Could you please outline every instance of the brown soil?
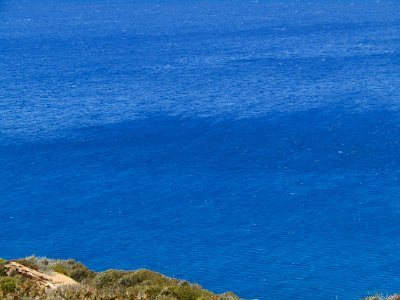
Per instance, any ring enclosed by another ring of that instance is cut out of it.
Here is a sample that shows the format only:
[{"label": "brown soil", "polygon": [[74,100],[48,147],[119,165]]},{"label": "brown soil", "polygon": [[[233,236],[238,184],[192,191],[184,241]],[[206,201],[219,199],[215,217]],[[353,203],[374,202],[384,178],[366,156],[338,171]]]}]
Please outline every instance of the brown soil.
[{"label": "brown soil", "polygon": [[60,286],[69,285],[75,285],[79,283],[69,277],[62,274],[56,272],[42,273],[15,262],[11,262],[5,265],[7,275],[15,274],[16,273],[20,275],[28,278],[34,281],[38,284],[46,288],[54,289]]}]

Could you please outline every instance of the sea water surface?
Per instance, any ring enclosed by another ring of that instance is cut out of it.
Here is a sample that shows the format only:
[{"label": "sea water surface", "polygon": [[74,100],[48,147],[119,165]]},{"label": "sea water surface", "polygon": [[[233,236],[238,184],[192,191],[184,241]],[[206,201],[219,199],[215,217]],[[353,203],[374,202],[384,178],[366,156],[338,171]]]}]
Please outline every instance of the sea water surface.
[{"label": "sea water surface", "polygon": [[399,1],[295,0],[245,1],[81,0],[4,0],[0,5],[0,257],[13,258],[31,255],[78,259],[97,271],[112,268],[150,268],[172,276],[196,282],[215,292],[231,290],[246,299],[356,299],[367,294],[400,292],[400,7]]}]

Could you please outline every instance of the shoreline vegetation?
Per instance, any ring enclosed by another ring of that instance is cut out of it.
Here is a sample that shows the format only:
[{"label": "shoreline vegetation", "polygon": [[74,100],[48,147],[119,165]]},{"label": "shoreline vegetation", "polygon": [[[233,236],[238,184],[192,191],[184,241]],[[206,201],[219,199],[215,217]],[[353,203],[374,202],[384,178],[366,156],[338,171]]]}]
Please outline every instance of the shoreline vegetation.
[{"label": "shoreline vegetation", "polygon": [[145,269],[140,269],[132,271],[116,270],[109,270],[102,272],[94,272],[79,262],[72,259],[64,260],[42,258],[32,256],[23,259],[9,260],[0,259],[0,299],[42,300],[78,300],[82,299],[87,300],[184,300],[239,300],[241,299],[230,291],[219,295],[203,289],[200,285],[169,277],[156,272]]},{"label": "shoreline vegetation", "polygon": [[400,300],[400,294],[394,294],[396,295],[386,296],[387,297],[379,295],[371,296],[365,298],[362,300]]},{"label": "shoreline vegetation", "polygon": [[[81,263],[71,259],[66,260],[52,259],[33,256],[21,259],[11,260],[0,259],[0,299],[9,300],[83,300],[190,300],[242,300],[232,292],[227,292],[219,295],[203,289],[200,285],[177,279],[146,269],[141,269],[130,271],[112,269],[101,272],[95,272],[89,269]],[[366,297],[361,300],[400,300],[400,293],[389,296],[375,295]]]}]

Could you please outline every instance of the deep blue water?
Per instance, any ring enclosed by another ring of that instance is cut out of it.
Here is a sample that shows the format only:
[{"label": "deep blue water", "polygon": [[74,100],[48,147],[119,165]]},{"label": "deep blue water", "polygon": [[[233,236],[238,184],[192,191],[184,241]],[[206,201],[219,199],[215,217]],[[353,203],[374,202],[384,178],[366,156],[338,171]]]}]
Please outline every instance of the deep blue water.
[{"label": "deep blue water", "polygon": [[0,257],[12,258],[32,255],[77,259],[97,270],[109,268],[150,268],[169,275],[194,281],[215,292],[232,290],[244,298],[279,299],[356,299],[369,293],[391,293],[400,291],[400,5],[397,1],[288,1],[199,1],[8,0],[0,3]]}]

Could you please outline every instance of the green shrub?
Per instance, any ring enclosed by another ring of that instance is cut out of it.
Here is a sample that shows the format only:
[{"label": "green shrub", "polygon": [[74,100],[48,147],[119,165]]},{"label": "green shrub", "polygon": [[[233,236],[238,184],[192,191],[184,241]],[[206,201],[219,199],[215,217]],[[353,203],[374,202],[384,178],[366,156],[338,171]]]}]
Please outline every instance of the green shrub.
[{"label": "green shrub", "polygon": [[0,277],[0,289],[1,289],[3,293],[7,293],[14,292],[16,289],[16,283],[14,278],[10,277]]},{"label": "green shrub", "polygon": [[60,264],[56,264],[51,267],[53,271],[54,271],[61,274],[68,276],[68,273],[64,265]]},{"label": "green shrub", "polygon": [[15,260],[15,262],[19,263],[25,266],[34,270],[39,271],[39,265],[37,261],[36,257],[31,256],[26,258]]},{"label": "green shrub", "polygon": [[67,275],[78,282],[81,282],[86,279],[90,278],[94,278],[96,274],[81,263],[76,261],[72,259],[68,259],[67,261],[62,261],[67,271]]},{"label": "green shrub", "polygon": [[143,298],[149,300],[155,300],[155,299],[159,300],[159,297],[162,291],[165,286],[161,285],[134,285],[136,286],[132,286],[125,288],[119,289],[122,291],[126,291],[127,294],[136,296],[138,299]]},{"label": "green shrub", "polygon": [[151,299],[156,299],[158,295],[160,295],[161,292],[163,288],[163,286],[157,285],[152,285],[145,289],[144,292],[147,297]]},{"label": "green shrub", "polygon": [[132,272],[129,273],[121,277],[118,282],[119,284],[124,286],[129,287],[141,284],[149,285],[166,283],[165,282],[168,280],[164,276],[156,272],[144,269],[139,269],[139,270]]},{"label": "green shrub", "polygon": [[70,259],[67,262],[69,269],[69,276],[78,282],[81,282],[86,279],[90,278],[94,278],[96,275],[96,273],[90,270],[85,266],[81,263]]},{"label": "green shrub", "polygon": [[[190,300],[209,299],[215,299],[212,294],[204,290],[193,289],[192,287],[188,286],[171,286],[164,289],[161,294],[167,296],[173,297],[174,299],[181,300]],[[207,298],[205,297],[210,296]]]},{"label": "green shrub", "polygon": [[109,271],[102,272],[97,274],[97,275],[94,279],[94,285],[98,288],[113,287],[117,286],[119,279],[121,278],[128,273],[127,271],[113,270],[107,270]]},{"label": "green shrub", "polygon": [[232,292],[226,292],[222,294],[221,293],[220,298],[222,300],[235,300],[240,299]]},{"label": "green shrub", "polygon": [[8,261],[0,258],[0,277],[2,276],[6,276],[6,271],[5,266],[7,262]]},{"label": "green shrub", "polygon": [[[87,300],[91,299],[104,300],[136,300],[140,299],[151,300],[236,300],[240,298],[234,297],[230,297],[229,293],[219,296],[202,289],[201,286],[185,281],[170,278],[159,273],[144,269],[132,271],[109,270],[104,272],[98,273],[92,271],[80,263],[73,260],[54,260],[43,258],[30,257],[15,261],[30,268],[44,272],[54,271],[68,276],[81,283],[78,285],[68,285],[59,287],[56,289],[46,289],[34,280],[20,274],[15,273],[8,276],[0,276],[0,299],[25,299],[48,300],[52,299],[77,300]],[[0,268],[6,264],[6,260],[0,260]]]},{"label": "green shrub", "polygon": [[69,274],[69,276],[73,279],[78,282],[81,282],[86,279],[94,276],[94,273],[88,269],[84,267],[80,268],[74,268]]},{"label": "green shrub", "polygon": [[72,259],[64,260],[51,260],[44,258],[42,259],[38,259],[37,262],[39,265],[39,271],[45,272],[50,270],[55,271],[62,274],[70,277],[76,281],[81,282],[86,279],[95,277],[95,272],[91,271],[85,266],[83,264]]}]

